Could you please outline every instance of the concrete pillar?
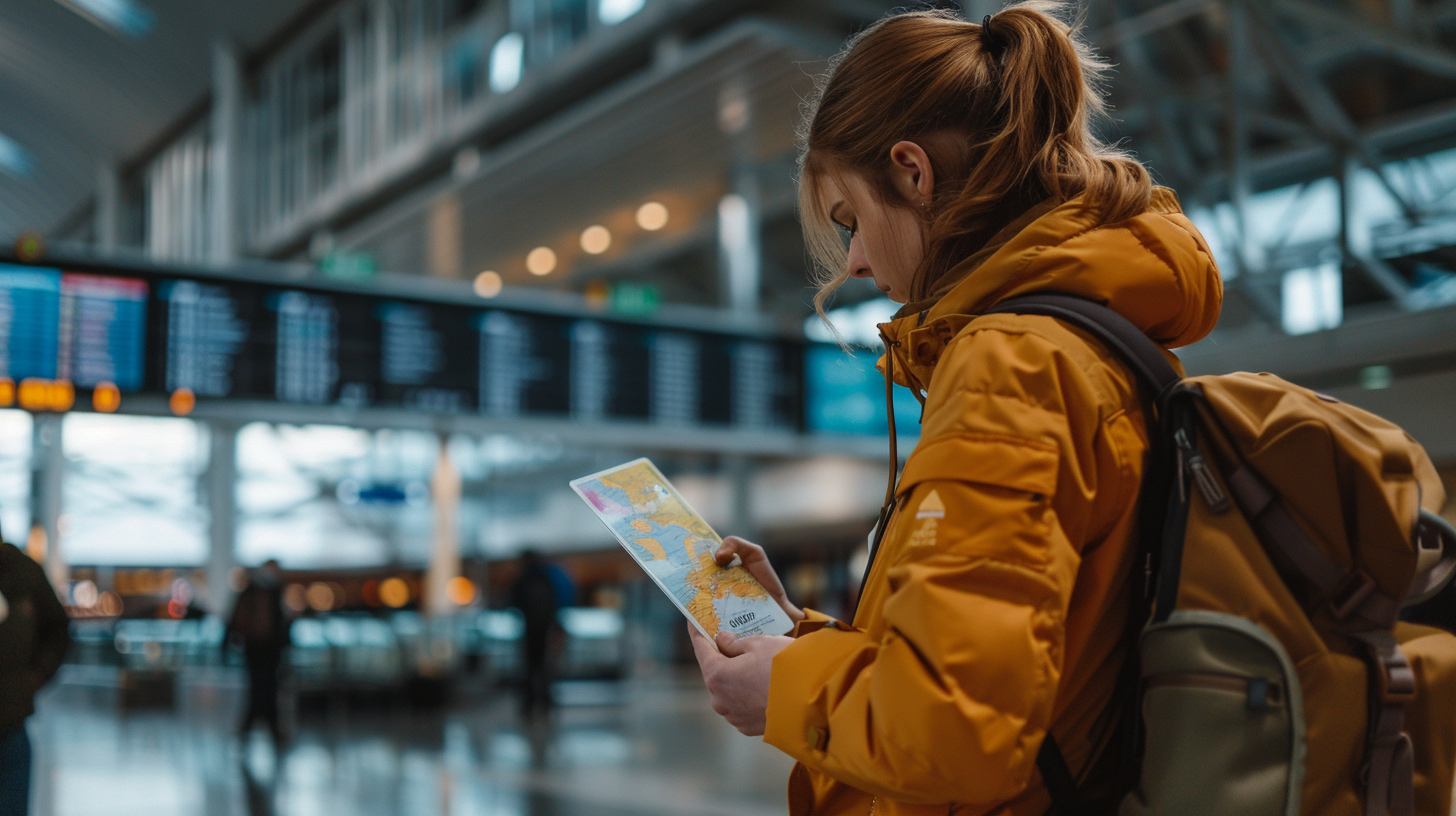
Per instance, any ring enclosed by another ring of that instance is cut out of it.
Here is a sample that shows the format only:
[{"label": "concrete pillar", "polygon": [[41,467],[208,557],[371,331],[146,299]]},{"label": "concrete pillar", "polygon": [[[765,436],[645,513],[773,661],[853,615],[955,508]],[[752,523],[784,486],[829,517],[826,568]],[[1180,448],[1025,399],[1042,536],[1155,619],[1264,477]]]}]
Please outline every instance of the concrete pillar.
[{"label": "concrete pillar", "polygon": [[241,195],[239,165],[241,149],[244,91],[241,58],[237,48],[230,43],[218,42],[213,45],[212,66],[212,102],[209,126],[209,155],[207,196],[208,230],[208,259],[215,263],[227,263],[236,259],[240,242],[238,232],[238,204]]},{"label": "concrete pillar", "polygon": [[462,253],[463,243],[462,206],[460,197],[453,192],[436,199],[428,208],[426,257],[428,273],[434,276],[459,279],[462,275]]},{"label": "concrete pillar", "polygon": [[63,543],[60,536],[60,521],[63,505],[63,489],[65,461],[62,435],[63,415],[43,413],[34,415],[31,466],[31,528],[27,542],[27,551],[42,564],[48,577],[59,592],[65,588],[69,580],[69,571],[62,549]]},{"label": "concrete pillar", "polygon": [[431,495],[434,508],[434,527],[433,542],[426,573],[424,592],[425,612],[432,616],[449,614],[457,608],[449,597],[448,588],[450,581],[460,575],[459,509],[462,491],[461,478],[448,453],[448,434],[441,434],[439,452],[431,483]]},{"label": "concrete pillar", "polygon": [[719,201],[718,216],[720,286],[723,304],[736,312],[753,313],[759,309],[762,257],[762,193],[757,172],[757,156],[753,137],[751,101],[744,83],[730,80],[719,94],[719,125],[732,141],[733,169],[729,180],[731,191]]},{"label": "concrete pillar", "polygon": [[207,580],[207,607],[216,614],[224,617],[231,608],[232,594],[229,582],[232,571],[237,565],[236,550],[237,507],[236,488],[238,475],[236,449],[239,426],[235,423],[213,420],[206,427],[209,438],[209,461],[202,481],[209,513],[209,546],[206,570]]},{"label": "concrete pillar", "polygon": [[1358,174],[1363,168],[1361,161],[1350,152],[1342,158],[1342,171],[1339,177],[1340,207],[1340,235],[1341,247],[1347,259],[1362,258],[1370,254],[1372,245],[1369,227],[1360,205],[1359,181]]},{"label": "concrete pillar", "polygon": [[733,535],[756,542],[760,532],[756,523],[752,502],[752,480],[754,473],[753,461],[748,456],[730,455],[722,458],[723,474],[730,486],[731,504],[731,519],[727,530],[719,531],[723,535]]},{"label": "concrete pillar", "polygon": [[122,210],[120,177],[116,166],[113,162],[102,162],[97,165],[95,221],[95,235],[96,249],[104,253],[113,253],[119,248],[121,241],[121,222]]}]

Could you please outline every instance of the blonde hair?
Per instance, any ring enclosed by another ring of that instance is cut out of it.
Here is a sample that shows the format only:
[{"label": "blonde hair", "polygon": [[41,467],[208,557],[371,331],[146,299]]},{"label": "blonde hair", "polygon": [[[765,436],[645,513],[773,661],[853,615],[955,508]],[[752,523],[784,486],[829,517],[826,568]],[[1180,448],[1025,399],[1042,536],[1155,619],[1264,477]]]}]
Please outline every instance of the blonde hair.
[{"label": "blonde hair", "polygon": [[806,244],[816,267],[816,310],[823,316],[826,299],[849,277],[846,248],[823,205],[822,188],[831,173],[853,172],[865,179],[883,204],[908,207],[889,182],[889,149],[900,140],[913,140],[927,152],[936,175],[933,194],[924,211],[925,254],[911,284],[911,301],[928,298],[944,275],[1029,207],[1049,197],[1060,203],[1080,195],[1102,224],[1125,220],[1147,209],[1152,183],[1147,170],[1127,153],[1096,138],[1090,120],[1106,111],[1100,83],[1107,68],[1058,16],[1067,10],[1061,0],[1026,0],[989,17],[988,30],[941,10],[890,15],[852,38],[821,79],[806,106],[800,138],[800,208]]}]

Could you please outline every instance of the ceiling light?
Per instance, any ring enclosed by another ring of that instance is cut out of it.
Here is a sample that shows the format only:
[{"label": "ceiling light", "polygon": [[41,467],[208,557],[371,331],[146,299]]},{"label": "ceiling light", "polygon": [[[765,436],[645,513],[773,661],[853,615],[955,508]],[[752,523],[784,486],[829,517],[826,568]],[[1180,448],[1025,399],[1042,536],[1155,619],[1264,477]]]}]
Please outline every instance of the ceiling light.
[{"label": "ceiling light", "polygon": [[33,167],[33,162],[28,152],[15,141],[2,133],[0,133],[0,169],[13,176],[22,178],[30,176]]},{"label": "ceiling light", "polygon": [[593,225],[584,230],[580,239],[580,245],[585,252],[595,255],[605,252],[610,246],[612,238],[610,232],[606,227],[599,225]]},{"label": "ceiling light", "polygon": [[500,275],[494,271],[488,270],[480,273],[475,279],[473,287],[476,294],[483,298],[493,298],[501,292],[503,287],[503,281]]},{"label": "ceiling light", "polygon": [[636,219],[639,226],[643,229],[649,231],[655,231],[663,228],[668,220],[668,209],[662,204],[655,201],[646,202],[637,210]]},{"label": "ceiling light", "polygon": [[527,268],[530,273],[537,276],[546,276],[556,269],[557,259],[556,253],[549,248],[543,246],[532,250],[527,256],[526,261]]},{"label": "ceiling light", "polygon": [[108,30],[136,39],[143,37],[152,30],[156,18],[152,11],[134,0],[57,0],[63,5],[97,25]]}]

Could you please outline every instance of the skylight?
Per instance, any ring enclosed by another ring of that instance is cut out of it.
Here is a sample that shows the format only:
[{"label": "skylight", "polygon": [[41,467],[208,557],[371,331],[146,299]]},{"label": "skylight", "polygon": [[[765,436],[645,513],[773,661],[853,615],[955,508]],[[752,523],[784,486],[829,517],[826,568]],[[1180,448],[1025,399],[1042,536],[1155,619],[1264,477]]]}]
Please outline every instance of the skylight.
[{"label": "skylight", "polygon": [[31,174],[33,167],[33,162],[29,153],[17,142],[4,134],[0,132],[0,170],[10,175],[21,178],[27,177]]},{"label": "skylight", "polygon": [[113,32],[137,39],[142,38],[152,30],[156,18],[152,11],[134,0],[57,0],[63,5],[94,23]]}]

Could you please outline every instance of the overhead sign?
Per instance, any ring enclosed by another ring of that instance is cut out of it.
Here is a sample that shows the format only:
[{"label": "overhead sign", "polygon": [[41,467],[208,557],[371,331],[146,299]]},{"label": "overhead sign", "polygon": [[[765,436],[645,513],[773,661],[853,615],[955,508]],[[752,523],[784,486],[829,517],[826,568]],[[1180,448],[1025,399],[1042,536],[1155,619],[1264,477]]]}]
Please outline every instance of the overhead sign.
[{"label": "overhead sign", "polygon": [[803,344],[789,339],[680,328],[583,315],[565,315],[218,277],[86,265],[85,270],[0,262],[0,406],[24,401],[37,410],[63,410],[72,406],[125,411],[128,394],[161,395],[181,415],[209,401],[240,400],[311,406],[404,409],[439,415],[478,414],[499,418],[554,417],[590,421],[636,420],[678,426],[714,425],[747,429],[801,430]]}]

